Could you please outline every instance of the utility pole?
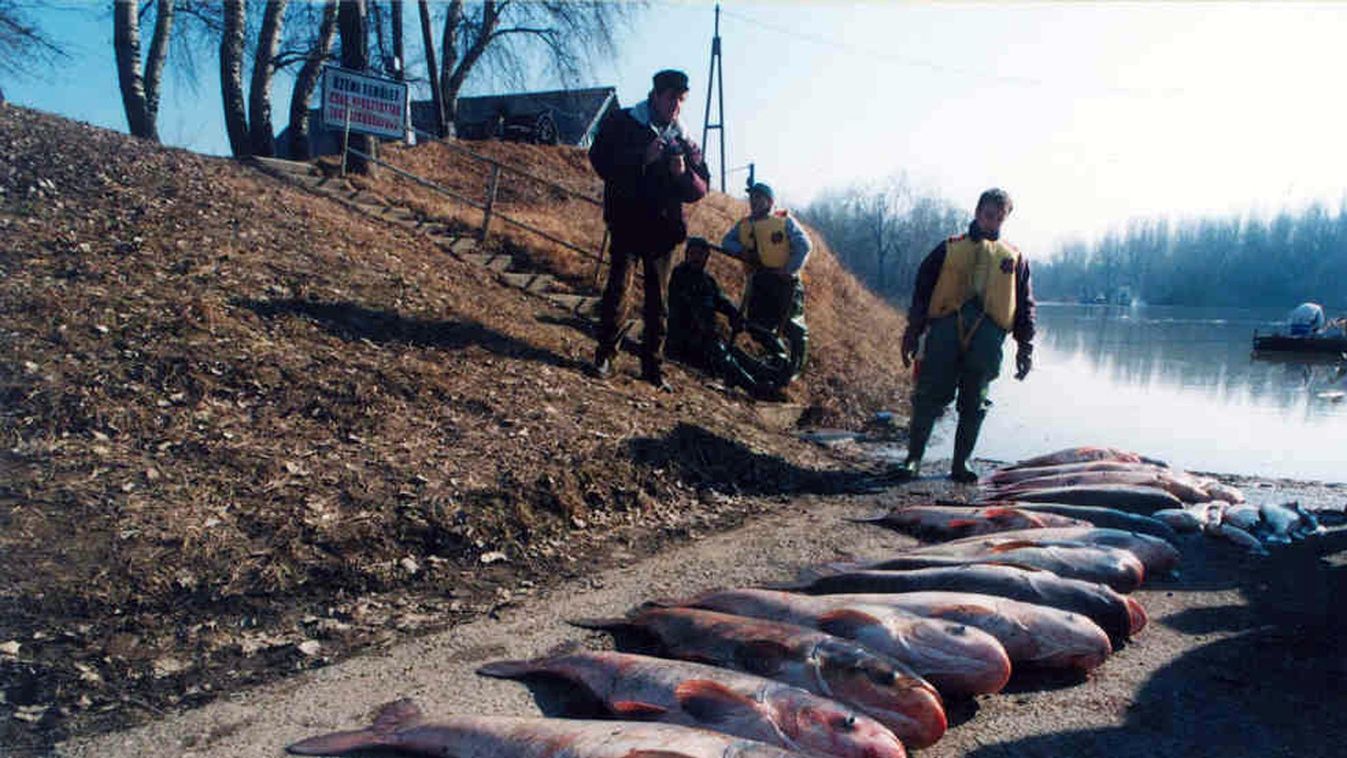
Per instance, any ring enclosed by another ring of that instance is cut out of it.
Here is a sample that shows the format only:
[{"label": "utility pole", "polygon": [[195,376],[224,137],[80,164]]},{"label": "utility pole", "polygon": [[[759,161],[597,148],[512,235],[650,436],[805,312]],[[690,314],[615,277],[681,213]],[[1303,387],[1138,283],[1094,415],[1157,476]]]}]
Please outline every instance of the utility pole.
[{"label": "utility pole", "polygon": [[[713,129],[718,130],[720,189],[722,193],[726,191],[723,80],[723,60],[721,56],[721,42],[719,32],[720,6],[718,3],[715,7],[715,21],[708,78],[708,92],[705,113],[702,146],[704,152],[708,146],[708,132]],[[717,123],[711,124],[712,91],[714,87],[718,108]]]}]

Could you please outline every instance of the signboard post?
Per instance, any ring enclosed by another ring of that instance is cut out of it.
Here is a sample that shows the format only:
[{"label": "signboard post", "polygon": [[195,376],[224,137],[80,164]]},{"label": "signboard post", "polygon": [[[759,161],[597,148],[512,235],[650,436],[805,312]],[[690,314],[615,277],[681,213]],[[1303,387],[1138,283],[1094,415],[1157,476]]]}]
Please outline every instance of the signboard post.
[{"label": "signboard post", "polygon": [[[335,129],[342,129],[345,133],[343,143],[351,130],[380,137],[399,139],[405,136],[408,107],[408,83],[326,65],[323,70],[322,87],[321,125]],[[346,159],[346,149],[343,145],[343,167]]]}]

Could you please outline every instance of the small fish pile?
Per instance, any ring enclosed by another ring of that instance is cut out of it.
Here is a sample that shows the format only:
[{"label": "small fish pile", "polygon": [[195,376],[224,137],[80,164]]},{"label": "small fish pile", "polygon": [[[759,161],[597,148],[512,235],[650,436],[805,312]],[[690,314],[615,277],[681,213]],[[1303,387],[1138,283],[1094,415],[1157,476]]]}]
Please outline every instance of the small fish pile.
[{"label": "small fish pile", "polygon": [[1298,502],[1252,504],[1248,503],[1232,503],[1218,500],[1204,503],[1192,504],[1180,509],[1168,509],[1156,512],[1153,516],[1180,532],[1200,532],[1222,538],[1247,549],[1251,554],[1268,555],[1267,544],[1287,544],[1323,534],[1326,530],[1319,522],[1316,516]]}]

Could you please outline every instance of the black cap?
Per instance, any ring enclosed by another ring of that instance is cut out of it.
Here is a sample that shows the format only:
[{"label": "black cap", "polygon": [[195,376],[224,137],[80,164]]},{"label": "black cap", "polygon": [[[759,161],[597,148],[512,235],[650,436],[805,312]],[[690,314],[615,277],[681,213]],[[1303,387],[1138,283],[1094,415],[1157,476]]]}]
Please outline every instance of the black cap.
[{"label": "black cap", "polygon": [[670,69],[658,71],[653,77],[653,89],[657,92],[669,90],[675,90],[681,93],[689,90],[689,83],[688,76],[682,71]]}]

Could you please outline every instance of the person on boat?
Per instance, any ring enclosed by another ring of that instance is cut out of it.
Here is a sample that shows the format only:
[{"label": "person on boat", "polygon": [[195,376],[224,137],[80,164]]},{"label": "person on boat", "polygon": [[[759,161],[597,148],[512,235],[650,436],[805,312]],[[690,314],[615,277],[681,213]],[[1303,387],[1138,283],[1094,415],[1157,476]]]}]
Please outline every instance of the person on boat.
[{"label": "person on boat", "polygon": [[1009,194],[996,188],[981,193],[967,234],[951,237],[937,246],[920,265],[900,352],[905,367],[922,353],[913,396],[907,459],[891,473],[897,481],[915,479],[936,418],[955,397],[958,416],[950,478],[959,483],[973,483],[979,477],[967,466],[988,408],[988,386],[999,374],[1005,337],[1011,334],[1017,342],[1015,379],[1023,380],[1031,370],[1036,307],[1032,292],[1028,259],[1000,237],[1002,225],[1014,207]]},{"label": "person on boat", "polygon": [[1288,317],[1289,325],[1289,335],[1295,337],[1304,337],[1311,336],[1321,331],[1326,326],[1326,317],[1322,306],[1313,302],[1306,302],[1293,309]]}]

